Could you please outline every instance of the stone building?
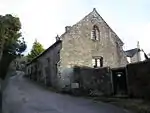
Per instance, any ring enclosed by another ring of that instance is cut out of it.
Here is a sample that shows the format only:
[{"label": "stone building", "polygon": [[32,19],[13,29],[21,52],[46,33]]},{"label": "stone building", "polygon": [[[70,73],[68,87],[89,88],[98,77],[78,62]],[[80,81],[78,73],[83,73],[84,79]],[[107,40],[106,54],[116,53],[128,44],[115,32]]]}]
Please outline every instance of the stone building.
[{"label": "stone building", "polygon": [[126,55],[123,49],[123,44],[124,44],[121,40],[117,35],[109,26],[104,20],[98,13],[95,8],[94,8],[92,12],[91,12],[82,19],[72,26],[66,26],[65,29],[65,33],[60,36],[56,36],[56,42],[36,58],[28,64],[27,65],[27,70],[26,75],[30,76],[30,78],[44,83],[51,86],[62,88],[66,85],[70,85],[70,78],[73,73],[73,67],[76,66],[84,66],[97,68],[98,67],[108,67],[112,68],[125,67],[128,62],[126,56]]},{"label": "stone building", "polygon": [[126,55],[127,55],[127,59],[129,63],[132,63],[141,61],[140,53],[140,49],[138,48],[134,48],[136,49],[133,49],[125,51]]},{"label": "stone building", "polygon": [[127,57],[128,63],[134,63],[142,61],[147,60],[149,56],[147,56],[149,55],[145,53],[143,49],[140,48],[140,45],[138,40],[137,45],[137,47],[136,48],[125,51],[125,53]]},{"label": "stone building", "polygon": [[132,49],[125,51],[126,56],[129,63],[132,63],[141,61],[141,53],[142,55],[139,43],[139,40],[137,43],[137,48]]},{"label": "stone building", "polygon": [[148,57],[150,58],[150,53],[148,53]]}]

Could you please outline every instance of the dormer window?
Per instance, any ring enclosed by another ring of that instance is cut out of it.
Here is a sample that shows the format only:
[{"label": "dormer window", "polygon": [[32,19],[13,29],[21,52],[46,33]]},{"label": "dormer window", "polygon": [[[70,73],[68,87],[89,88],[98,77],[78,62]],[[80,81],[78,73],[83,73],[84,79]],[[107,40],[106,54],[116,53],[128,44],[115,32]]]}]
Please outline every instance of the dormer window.
[{"label": "dormer window", "polygon": [[91,33],[91,39],[94,40],[99,40],[100,38],[100,33],[99,28],[95,25],[94,25],[92,30]]}]

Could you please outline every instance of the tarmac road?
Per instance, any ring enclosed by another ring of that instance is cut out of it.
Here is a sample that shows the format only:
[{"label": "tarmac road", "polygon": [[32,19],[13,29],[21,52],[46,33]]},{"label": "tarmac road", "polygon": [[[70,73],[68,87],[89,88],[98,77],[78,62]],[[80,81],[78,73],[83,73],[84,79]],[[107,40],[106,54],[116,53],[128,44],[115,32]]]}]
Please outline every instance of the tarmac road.
[{"label": "tarmac road", "polygon": [[37,85],[31,81],[18,74],[19,75],[14,76],[10,78],[8,84],[5,89],[3,95],[3,113],[129,113],[128,111],[106,103],[101,102],[99,103],[95,103],[91,100],[78,97],[74,97],[67,95],[60,94],[49,91]]}]

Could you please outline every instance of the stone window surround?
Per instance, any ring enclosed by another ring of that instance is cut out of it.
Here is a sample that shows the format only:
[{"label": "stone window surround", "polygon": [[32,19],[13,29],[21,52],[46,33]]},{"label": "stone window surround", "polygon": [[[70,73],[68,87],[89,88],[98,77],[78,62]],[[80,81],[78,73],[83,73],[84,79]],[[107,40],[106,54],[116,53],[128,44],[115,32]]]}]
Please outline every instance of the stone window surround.
[{"label": "stone window surround", "polygon": [[93,56],[92,59],[92,63],[94,67],[103,67],[103,57],[101,56]]},{"label": "stone window surround", "polygon": [[94,40],[99,40],[100,38],[100,31],[98,26],[96,25],[94,25],[91,32],[91,39]]}]

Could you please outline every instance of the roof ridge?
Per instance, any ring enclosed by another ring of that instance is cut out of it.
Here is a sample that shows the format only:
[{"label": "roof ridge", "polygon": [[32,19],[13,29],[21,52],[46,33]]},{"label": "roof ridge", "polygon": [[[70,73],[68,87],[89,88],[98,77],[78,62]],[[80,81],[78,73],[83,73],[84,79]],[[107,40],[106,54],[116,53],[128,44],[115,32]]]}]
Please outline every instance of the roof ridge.
[{"label": "roof ridge", "polygon": [[[70,29],[74,28],[72,27],[78,24],[80,22],[85,18],[90,15],[93,11],[96,11],[97,13],[96,8],[92,8],[94,9],[89,13],[86,15],[81,19],[71,26],[70,25],[71,28]],[[59,36],[61,37],[67,33],[65,32],[61,35]]]},{"label": "roof ridge", "polygon": [[[76,25],[82,21],[83,20],[90,15],[95,12],[102,20],[106,25],[108,28],[109,26],[109,28],[114,34],[118,40],[120,43],[121,41],[121,45],[125,44],[123,42],[119,37],[112,29],[103,18],[98,12],[95,7],[94,9],[93,7],[93,10],[81,19],[71,26],[70,30]],[[66,33],[65,31],[61,36],[60,34],[60,37],[64,36]]]}]

